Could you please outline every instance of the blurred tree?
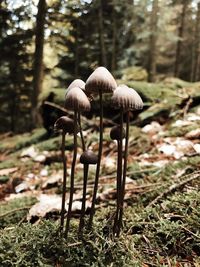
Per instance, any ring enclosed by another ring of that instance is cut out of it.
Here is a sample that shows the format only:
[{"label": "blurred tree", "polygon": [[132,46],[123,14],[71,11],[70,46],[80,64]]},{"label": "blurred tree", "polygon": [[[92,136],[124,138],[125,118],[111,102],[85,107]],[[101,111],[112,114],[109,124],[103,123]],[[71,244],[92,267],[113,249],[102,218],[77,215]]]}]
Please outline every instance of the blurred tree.
[{"label": "blurred tree", "polygon": [[190,2],[190,0],[182,0],[182,10],[180,20],[180,22],[178,34],[179,39],[178,40],[176,50],[175,62],[174,71],[174,75],[175,77],[179,77],[180,73],[181,61],[181,55],[182,45],[184,37],[185,26],[186,22],[186,17],[188,6]]},{"label": "blurred tree", "polygon": [[197,10],[196,19],[194,35],[194,41],[192,57],[192,61],[191,76],[191,81],[198,81],[200,78],[200,1],[197,6]]},{"label": "blurred tree", "polygon": [[159,10],[158,4],[158,0],[154,0],[152,4],[152,8],[150,24],[151,32],[150,36],[149,51],[149,59],[148,74],[149,72],[148,80],[149,82],[153,82],[155,81],[156,69],[156,48],[157,32],[158,14],[158,8]]},{"label": "blurred tree", "polygon": [[32,107],[32,118],[33,128],[37,126],[38,120],[38,108],[37,110],[38,103],[38,99],[39,95],[42,90],[43,74],[43,56],[44,38],[45,18],[47,10],[46,4],[46,0],[39,0],[38,5],[38,10],[36,20],[35,41],[34,63],[33,70],[33,86]]},{"label": "blurred tree", "polygon": [[32,18],[30,7],[30,1],[25,1],[23,6],[16,5],[14,9],[13,7],[15,3],[9,0],[5,0],[1,2],[0,18],[2,27],[0,33],[1,34],[0,39],[1,52],[0,63],[0,85],[1,89],[0,94],[1,110],[1,131],[9,130],[12,131],[23,131],[24,129],[28,130],[30,126],[30,119],[29,115],[31,90],[31,75],[32,77],[31,68],[32,68],[31,61],[31,45],[33,33],[31,29],[32,25],[30,21]]}]

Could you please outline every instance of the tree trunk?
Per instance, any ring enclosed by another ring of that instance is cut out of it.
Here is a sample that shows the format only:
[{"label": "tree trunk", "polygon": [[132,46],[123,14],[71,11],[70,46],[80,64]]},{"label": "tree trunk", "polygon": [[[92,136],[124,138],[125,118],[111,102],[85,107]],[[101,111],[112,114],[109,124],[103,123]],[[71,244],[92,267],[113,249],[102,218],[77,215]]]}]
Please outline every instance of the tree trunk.
[{"label": "tree trunk", "polygon": [[157,53],[156,49],[157,33],[158,12],[159,7],[158,6],[158,0],[154,0],[152,5],[151,20],[150,24],[151,28],[150,42],[149,47],[149,56],[148,73],[149,71],[148,80],[149,82],[153,82],[155,81],[156,69],[156,59]]},{"label": "tree trunk", "polygon": [[103,23],[103,5],[102,0],[99,0],[99,7],[98,11],[99,21],[99,33],[100,49],[101,53],[100,58],[100,64],[105,67],[107,67],[107,63],[106,52],[104,36]]},{"label": "tree trunk", "polygon": [[79,21],[77,21],[76,34],[76,39],[75,54],[75,68],[74,72],[75,70],[75,75],[76,77],[79,76],[79,29],[80,31]]},{"label": "tree trunk", "polygon": [[198,3],[198,7],[196,20],[195,35],[195,61],[194,68],[193,81],[198,81],[200,77],[200,3]]},{"label": "tree trunk", "polygon": [[38,11],[36,19],[35,41],[35,43],[34,62],[33,73],[33,86],[32,107],[32,119],[33,127],[37,126],[38,120],[38,112],[37,108],[38,104],[38,97],[42,89],[43,75],[43,57],[44,37],[44,28],[45,24],[46,8],[46,0],[39,0],[38,5]]},{"label": "tree trunk", "polygon": [[175,64],[174,71],[174,76],[177,77],[179,76],[181,63],[181,52],[183,39],[184,35],[185,25],[187,9],[189,1],[190,0],[182,0],[182,6],[181,21],[180,23],[178,36],[179,40],[178,39],[176,50]]},{"label": "tree trunk", "polygon": [[114,71],[116,68],[116,43],[117,37],[116,20],[115,3],[115,1],[111,2],[113,3],[112,10],[112,46],[111,63],[111,71]]}]

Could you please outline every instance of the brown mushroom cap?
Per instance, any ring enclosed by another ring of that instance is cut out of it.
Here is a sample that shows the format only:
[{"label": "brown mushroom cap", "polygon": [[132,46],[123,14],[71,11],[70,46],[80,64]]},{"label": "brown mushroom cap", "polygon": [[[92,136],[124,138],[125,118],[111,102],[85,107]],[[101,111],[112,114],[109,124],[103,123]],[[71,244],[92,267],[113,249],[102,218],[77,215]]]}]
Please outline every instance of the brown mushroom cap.
[{"label": "brown mushroom cap", "polygon": [[54,129],[57,130],[62,130],[66,133],[72,134],[74,131],[74,121],[66,116],[63,116],[58,119],[57,120],[54,125]]},{"label": "brown mushroom cap", "polygon": [[79,111],[89,111],[91,107],[90,103],[85,93],[78,87],[74,87],[73,90],[69,90],[66,95],[65,102],[65,106],[67,109]]},{"label": "brown mushroom cap", "polygon": [[88,151],[83,152],[80,158],[80,162],[83,164],[97,164],[98,160],[98,156],[91,151],[90,150],[86,150]]},{"label": "brown mushroom cap", "polygon": [[[110,132],[110,138],[113,140],[118,140],[122,139],[120,137],[120,127],[119,125],[117,126],[112,127],[111,131]],[[122,128],[122,138],[125,138],[125,130],[126,129]]]},{"label": "brown mushroom cap", "polygon": [[85,88],[85,82],[80,79],[76,79],[68,86],[67,91],[67,92],[71,89],[75,87],[78,87],[81,88],[84,92]]},{"label": "brown mushroom cap", "polygon": [[89,93],[97,93],[100,91],[102,91],[102,93],[108,93],[112,92],[116,89],[117,85],[117,84],[114,78],[110,72],[104,67],[98,67],[89,77],[86,82],[85,87],[85,91]]},{"label": "brown mushroom cap", "polygon": [[133,89],[125,85],[119,85],[114,92],[111,100],[114,107],[118,108],[122,108],[125,110],[135,110],[142,109],[143,107],[143,102],[141,98],[137,92]]}]

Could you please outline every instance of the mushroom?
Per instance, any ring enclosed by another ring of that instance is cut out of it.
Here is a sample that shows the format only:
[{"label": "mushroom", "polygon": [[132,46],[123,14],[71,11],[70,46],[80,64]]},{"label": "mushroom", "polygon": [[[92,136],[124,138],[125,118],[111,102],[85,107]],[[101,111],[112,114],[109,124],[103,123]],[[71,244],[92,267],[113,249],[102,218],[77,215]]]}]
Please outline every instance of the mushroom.
[{"label": "mushroom", "polygon": [[[68,86],[66,94],[66,96],[68,92],[72,89],[76,87],[78,87],[84,91],[85,91],[85,82],[80,79],[76,79]],[[85,143],[82,131],[81,120],[81,115],[79,110],[78,113],[78,120],[80,132],[81,139],[83,151],[85,151]]]},{"label": "mushroom", "polygon": [[66,93],[65,105],[67,109],[75,111],[74,112],[74,152],[72,164],[71,168],[70,187],[70,195],[68,209],[66,227],[65,232],[67,237],[69,230],[71,216],[72,204],[73,200],[74,182],[74,178],[75,168],[77,153],[77,132],[78,132],[77,128],[78,112],[83,111],[89,111],[91,107],[90,103],[87,97],[83,91],[78,87],[74,87],[73,90],[69,90],[67,94]]},{"label": "mushroom", "polygon": [[95,178],[93,194],[92,203],[89,221],[88,228],[90,229],[92,225],[93,219],[95,212],[95,205],[99,179],[102,152],[103,138],[103,108],[102,97],[103,93],[111,93],[116,89],[117,85],[115,80],[110,72],[104,67],[98,67],[89,77],[86,82],[85,87],[86,94],[87,93],[94,93],[99,94],[100,100],[100,125],[99,142],[98,159]]},{"label": "mushroom", "polygon": [[61,216],[60,229],[63,230],[64,222],[65,204],[66,191],[66,187],[67,165],[67,159],[65,155],[65,137],[67,133],[70,134],[72,134],[74,130],[74,124],[73,120],[72,120],[66,116],[63,116],[58,119],[57,120],[54,125],[54,129],[57,131],[58,130],[62,130],[62,144],[61,149],[63,164],[63,182],[62,197],[61,212]]},{"label": "mushroom", "polygon": [[84,152],[83,152],[80,158],[80,161],[83,165],[84,163],[84,175],[83,192],[82,204],[80,220],[79,226],[78,235],[81,239],[84,226],[85,207],[86,200],[86,196],[87,184],[88,174],[89,164],[93,164],[93,165],[97,164],[98,160],[98,159],[97,155],[92,152],[93,151],[88,150]]},{"label": "mushroom", "polygon": [[[120,122],[121,121],[120,125],[112,127],[111,131],[110,132],[110,138],[117,141],[117,149],[118,153],[117,160],[117,209],[116,216],[117,216],[119,208],[120,202],[120,194],[121,186],[122,168],[122,139],[125,138],[125,131],[123,127],[123,113],[119,113],[121,114],[120,118],[121,118]],[[115,220],[115,224],[118,222],[117,221],[117,220]],[[116,225],[112,228],[115,229],[116,227]]]},{"label": "mushroom", "polygon": [[[113,94],[112,101],[113,106],[120,109],[120,144],[121,144],[118,150],[118,165],[119,163],[118,169],[119,167],[117,174],[118,185],[117,190],[117,208],[113,231],[118,237],[120,233],[120,228],[122,223],[123,209],[124,196],[125,190],[126,177],[127,161],[128,152],[129,130],[129,123],[130,119],[129,114],[131,109],[132,110],[142,109],[143,107],[143,103],[141,98],[137,92],[133,89],[128,87],[125,85],[119,85]],[[121,177],[122,175],[122,138],[123,130],[123,112],[126,112],[126,128],[125,147],[124,160],[123,177]]]}]

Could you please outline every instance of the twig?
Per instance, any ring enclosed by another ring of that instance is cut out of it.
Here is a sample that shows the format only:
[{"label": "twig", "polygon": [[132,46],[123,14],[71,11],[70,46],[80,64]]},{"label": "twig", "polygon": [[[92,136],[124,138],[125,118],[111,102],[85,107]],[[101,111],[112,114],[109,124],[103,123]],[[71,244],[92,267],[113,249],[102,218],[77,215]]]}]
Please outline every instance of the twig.
[{"label": "twig", "polygon": [[5,213],[1,215],[0,214],[0,218],[2,218],[13,213],[24,210],[27,210],[31,208],[31,206],[29,206],[25,207],[16,209],[14,209]]},{"label": "twig", "polygon": [[181,228],[192,235],[198,239],[200,239],[200,236],[197,235],[188,229],[183,226],[181,226]]},{"label": "twig", "polygon": [[192,104],[193,100],[190,95],[189,98],[187,101],[185,106],[183,110],[183,117],[185,118],[186,115],[189,109],[191,104]]},{"label": "twig", "polygon": [[184,176],[185,178],[186,176],[186,179],[178,183],[173,184],[166,190],[159,195],[145,207],[148,207],[146,208],[150,207],[154,205],[160,200],[164,197],[171,193],[173,193],[175,191],[179,188],[191,181],[200,177],[200,171],[198,171],[191,174]]},{"label": "twig", "polygon": [[82,242],[78,242],[69,244],[68,245],[67,247],[73,247],[78,246],[82,244]]}]

